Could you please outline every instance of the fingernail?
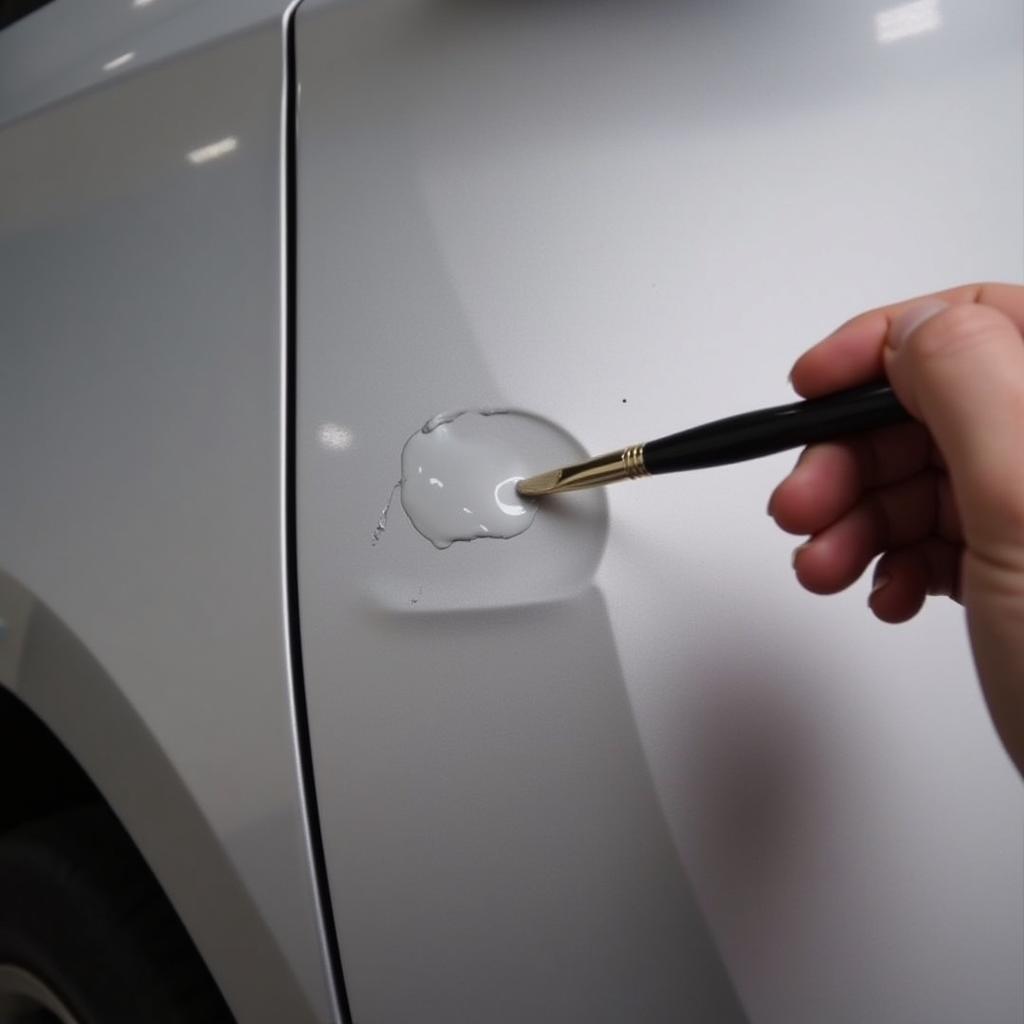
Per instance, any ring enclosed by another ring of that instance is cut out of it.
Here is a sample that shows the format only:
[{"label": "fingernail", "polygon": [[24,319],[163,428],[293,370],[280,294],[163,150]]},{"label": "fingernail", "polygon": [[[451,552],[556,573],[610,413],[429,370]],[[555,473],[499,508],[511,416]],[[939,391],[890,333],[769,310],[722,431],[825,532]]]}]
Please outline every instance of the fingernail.
[{"label": "fingernail", "polygon": [[794,549],[791,556],[791,566],[795,571],[798,557],[801,552],[810,546],[810,541],[801,544]]},{"label": "fingernail", "polygon": [[899,348],[910,334],[932,317],[949,308],[949,304],[939,299],[928,299],[915,304],[904,311],[895,318],[889,329],[887,340],[889,347],[895,350]]},{"label": "fingernail", "polygon": [[876,594],[886,587],[889,583],[891,578],[888,574],[882,573],[875,578],[873,582],[869,596],[869,603],[875,594]]}]

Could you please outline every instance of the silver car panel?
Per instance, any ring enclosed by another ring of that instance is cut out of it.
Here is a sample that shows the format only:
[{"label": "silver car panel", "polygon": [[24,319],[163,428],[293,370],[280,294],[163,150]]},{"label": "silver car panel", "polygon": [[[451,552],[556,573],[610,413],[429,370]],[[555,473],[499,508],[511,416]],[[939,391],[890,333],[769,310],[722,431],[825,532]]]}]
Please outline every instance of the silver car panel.
[{"label": "silver car panel", "polygon": [[[300,9],[298,480],[300,602],[318,785],[337,924],[357,1021],[544,1020],[1007,1021],[1024,1013],[1019,785],[991,736],[954,608],[937,608],[903,632],[869,623],[855,594],[822,604],[796,592],[785,568],[785,539],[750,517],[787,460],[580,496],[515,539],[433,549],[394,507],[384,535],[372,536],[406,437],[435,412],[469,405],[521,407],[545,416],[594,452],[783,396],[779,367],[848,311],[960,280],[1024,277],[1022,10],[1012,0],[926,0],[900,5],[558,3],[308,2]],[[4,365],[0,378],[0,674],[51,726],[104,791],[152,864],[242,1022],[336,1020],[297,754],[285,594],[281,242],[281,1],[59,0],[0,34],[0,269]]]},{"label": "silver car panel", "polygon": [[938,604],[901,631],[870,621],[862,589],[827,602],[799,592],[789,572],[789,541],[760,511],[791,458],[628,485],[550,505],[521,537],[432,547],[393,505],[384,535],[372,537],[407,437],[436,412],[469,407],[527,409],[559,425],[595,453],[785,398],[791,358],[843,318],[871,305],[973,278],[1023,279],[1024,52],[1018,0],[932,0],[899,6],[869,3],[551,3],[323,2],[299,8],[299,587],[313,747],[335,911],[354,1016],[359,1021],[756,1021],[760,1024],[885,1021],[1002,1023],[1021,1019],[1024,887],[1018,780],[996,741],[974,682],[959,609]]},{"label": "silver car panel", "polygon": [[106,795],[168,892],[240,1021],[331,1021],[337,1014],[315,886],[293,717],[285,594],[281,182],[283,66],[281,3],[152,3],[61,0],[0,33],[0,287],[3,295],[0,451],[0,616],[11,624],[0,645],[4,679],[55,731]]}]

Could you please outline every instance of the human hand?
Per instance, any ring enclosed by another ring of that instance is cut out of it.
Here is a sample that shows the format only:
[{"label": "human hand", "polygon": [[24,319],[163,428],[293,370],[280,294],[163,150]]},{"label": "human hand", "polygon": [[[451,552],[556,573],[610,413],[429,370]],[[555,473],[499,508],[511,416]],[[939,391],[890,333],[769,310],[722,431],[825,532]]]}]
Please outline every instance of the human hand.
[{"label": "human hand", "polygon": [[832,594],[852,585],[879,554],[868,606],[880,620],[895,623],[913,618],[929,594],[950,596],[965,606],[974,659],[995,726],[1017,768],[1024,775],[1024,336],[1024,287],[986,284],[963,287],[868,312],[851,320],[798,359],[791,375],[796,391],[809,399],[887,375],[897,396],[917,422],[883,428],[849,440],[810,446],[771,496],[769,512],[784,531],[810,536],[794,553],[794,568],[800,584],[815,593]]}]

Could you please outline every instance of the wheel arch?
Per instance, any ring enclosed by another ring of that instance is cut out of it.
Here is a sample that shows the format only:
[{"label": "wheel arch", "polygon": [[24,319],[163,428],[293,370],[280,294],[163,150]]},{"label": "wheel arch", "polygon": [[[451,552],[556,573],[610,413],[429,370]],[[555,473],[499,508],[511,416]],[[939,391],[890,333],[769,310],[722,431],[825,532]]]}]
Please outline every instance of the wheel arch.
[{"label": "wheel arch", "polygon": [[[107,804],[157,880],[231,1006],[235,1005],[232,992],[249,970],[274,972],[285,1005],[302,1005],[298,985],[267,926],[189,790],[123,690],[60,617],[20,582],[0,570],[0,781],[0,831],[78,803],[101,801]],[[244,935],[246,971],[225,970],[225,965],[238,964],[239,935]]]}]

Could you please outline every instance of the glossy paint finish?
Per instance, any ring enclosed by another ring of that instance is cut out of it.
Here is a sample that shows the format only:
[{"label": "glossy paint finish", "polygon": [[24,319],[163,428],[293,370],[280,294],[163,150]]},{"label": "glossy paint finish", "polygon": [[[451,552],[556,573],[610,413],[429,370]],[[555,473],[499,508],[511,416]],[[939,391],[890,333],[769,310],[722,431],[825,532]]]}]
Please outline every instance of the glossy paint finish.
[{"label": "glossy paint finish", "polygon": [[754,1021],[760,1024],[885,1021],[1004,1024],[1021,1018],[1024,887],[1018,780],[997,744],[974,683],[959,610],[939,604],[901,630],[874,624],[863,608],[866,587],[827,601],[801,593],[790,576],[788,547],[761,510],[792,457],[609,489],[606,515],[573,529],[579,494],[546,509],[519,539],[432,548],[399,515],[375,547],[371,533],[411,431],[441,408],[516,406],[549,418],[595,453],[786,397],[785,371],[801,349],[861,308],[963,280],[1023,278],[1024,28],[1017,0],[947,0],[893,12],[868,3],[547,3],[306,2],[296,20],[300,78],[298,426],[300,597],[314,752],[332,890],[353,1013],[364,1024],[449,1021]]},{"label": "glossy paint finish", "polygon": [[102,790],[151,864],[242,1024],[337,1020],[321,927],[301,785],[291,690],[284,580],[281,229],[282,4],[155,1],[144,7],[101,0],[61,0],[0,34],[0,324],[3,371],[0,375],[0,617],[9,623],[0,644],[2,678],[51,726]]},{"label": "glossy paint finish", "polygon": [[229,0],[212,4],[209,0],[55,0],[0,34],[0,121],[7,122],[16,117],[175,56],[260,25],[279,24],[288,0]]}]

